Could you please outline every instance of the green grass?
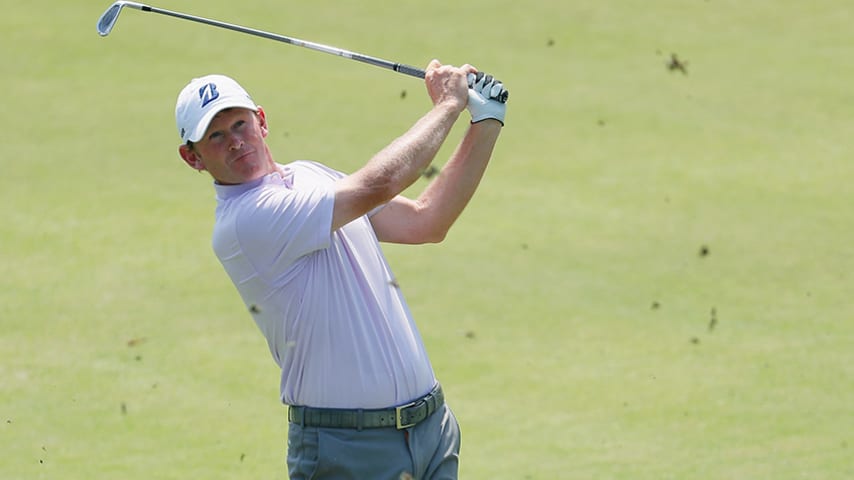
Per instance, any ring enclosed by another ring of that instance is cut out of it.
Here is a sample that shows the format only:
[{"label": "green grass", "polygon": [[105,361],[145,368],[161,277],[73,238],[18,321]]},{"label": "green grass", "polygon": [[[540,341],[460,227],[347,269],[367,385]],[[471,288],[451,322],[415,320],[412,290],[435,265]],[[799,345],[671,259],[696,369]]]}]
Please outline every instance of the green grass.
[{"label": "green grass", "polygon": [[[433,56],[449,63],[469,62],[500,76],[511,90],[506,127],[480,191],[443,245],[386,247],[463,430],[463,479],[846,479],[854,477],[851,406],[854,402],[854,250],[851,123],[854,40],[854,7],[842,0],[778,1],[447,2],[242,2],[186,0],[155,5],[230,21],[423,67]],[[0,194],[0,479],[285,478],[285,408],[277,403],[278,374],[261,337],[209,249],[214,200],[210,181],[181,165],[172,113],[177,92],[189,78],[216,71],[236,76],[268,111],[273,151],[280,162],[309,157],[352,172],[429,107],[419,81],[343,59],[137,11],[124,12],[112,36],[101,40],[93,27],[110,2],[52,2],[9,4],[0,18],[4,104]],[[688,75],[666,69],[671,52],[688,62]]]}]

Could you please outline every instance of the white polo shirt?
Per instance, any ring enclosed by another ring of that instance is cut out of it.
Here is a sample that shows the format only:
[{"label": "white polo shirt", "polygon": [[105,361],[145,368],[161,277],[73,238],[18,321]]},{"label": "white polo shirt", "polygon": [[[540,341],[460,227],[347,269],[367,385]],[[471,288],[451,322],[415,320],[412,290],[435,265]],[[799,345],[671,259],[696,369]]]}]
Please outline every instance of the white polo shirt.
[{"label": "white polo shirt", "polygon": [[246,184],[230,186],[215,184],[218,202],[213,237],[213,249],[239,292],[247,308],[267,340],[271,353],[281,369],[281,399],[285,404],[329,408],[382,408],[404,404],[428,392],[436,382],[425,348],[414,321],[380,247],[367,215],[331,233],[335,180],[345,175],[314,162],[298,161],[282,167],[282,173],[275,173]]}]

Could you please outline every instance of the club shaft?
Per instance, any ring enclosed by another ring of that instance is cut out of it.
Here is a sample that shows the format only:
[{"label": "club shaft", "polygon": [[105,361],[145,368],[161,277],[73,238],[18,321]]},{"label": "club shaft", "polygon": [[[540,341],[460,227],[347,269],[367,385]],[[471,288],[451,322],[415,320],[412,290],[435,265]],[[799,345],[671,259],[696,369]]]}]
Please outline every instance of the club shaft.
[{"label": "club shaft", "polygon": [[146,12],[156,13],[248,34],[285,43],[350,59],[364,63],[392,70],[410,76],[424,79],[425,71],[409,65],[394,62],[322,44],[290,37],[265,31],[178,12],[145,5],[128,3],[127,6]]}]

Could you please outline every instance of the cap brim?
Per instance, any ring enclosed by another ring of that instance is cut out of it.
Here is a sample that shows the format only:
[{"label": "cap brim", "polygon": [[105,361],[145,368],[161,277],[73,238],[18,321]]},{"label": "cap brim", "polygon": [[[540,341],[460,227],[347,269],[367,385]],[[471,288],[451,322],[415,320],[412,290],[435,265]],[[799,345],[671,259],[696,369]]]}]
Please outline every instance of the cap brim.
[{"label": "cap brim", "polygon": [[217,103],[216,106],[207,111],[196,125],[195,129],[188,134],[187,141],[192,142],[197,142],[203,138],[208,128],[210,123],[217,114],[222,111],[229,108],[245,108],[257,112],[258,108],[251,100],[244,98],[235,98],[231,99],[227,99]]}]

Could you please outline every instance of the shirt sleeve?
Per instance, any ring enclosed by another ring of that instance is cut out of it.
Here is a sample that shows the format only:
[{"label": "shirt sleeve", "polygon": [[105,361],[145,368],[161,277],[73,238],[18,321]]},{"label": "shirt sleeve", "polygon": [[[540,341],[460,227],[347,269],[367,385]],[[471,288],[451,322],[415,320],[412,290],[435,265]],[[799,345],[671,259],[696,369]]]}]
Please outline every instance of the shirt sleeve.
[{"label": "shirt sleeve", "polygon": [[299,191],[279,186],[264,189],[251,199],[253,203],[247,215],[243,216],[237,228],[238,237],[244,251],[259,273],[272,281],[274,275],[286,274],[298,259],[315,251],[327,248],[331,241],[331,229],[334,204],[334,188],[332,184],[319,185],[312,189]]}]

